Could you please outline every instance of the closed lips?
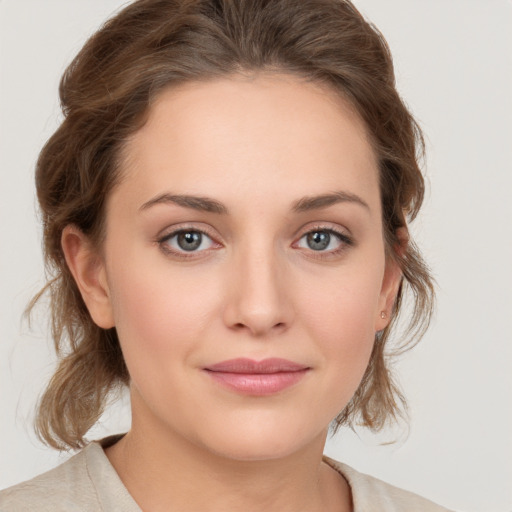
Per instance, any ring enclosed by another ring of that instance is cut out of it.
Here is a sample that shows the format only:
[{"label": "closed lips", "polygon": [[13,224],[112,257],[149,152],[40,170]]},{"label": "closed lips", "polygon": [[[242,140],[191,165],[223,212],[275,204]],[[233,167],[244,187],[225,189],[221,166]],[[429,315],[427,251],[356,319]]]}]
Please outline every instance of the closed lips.
[{"label": "closed lips", "polygon": [[213,380],[228,390],[239,394],[253,396],[265,396],[272,395],[291,387],[299,382],[309,370],[309,367],[288,360],[275,358],[267,359],[258,362],[250,359],[241,358],[218,363],[205,368],[206,372],[211,376]]},{"label": "closed lips", "polygon": [[294,372],[308,369],[307,366],[283,359],[277,358],[266,359],[258,362],[250,359],[242,358],[225,361],[211,365],[205,368],[205,370],[216,372],[234,373],[243,374],[267,374],[287,372]]}]

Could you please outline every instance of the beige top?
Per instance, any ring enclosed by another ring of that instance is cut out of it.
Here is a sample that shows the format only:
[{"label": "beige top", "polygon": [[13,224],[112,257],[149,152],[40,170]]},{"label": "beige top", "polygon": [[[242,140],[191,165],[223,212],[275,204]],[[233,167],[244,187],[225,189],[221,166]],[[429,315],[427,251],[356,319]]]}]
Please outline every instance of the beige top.
[{"label": "beige top", "polygon": [[[25,512],[29,511],[48,512],[142,512],[121,481],[118,475],[106,456],[102,446],[108,446],[117,440],[118,436],[91,443],[83,450],[59,466],[26,482],[11,487],[0,492],[0,512]],[[347,480],[351,489],[355,512],[449,512],[448,510],[414,494],[397,488],[375,478],[358,472],[346,465],[325,457],[324,460]]]}]

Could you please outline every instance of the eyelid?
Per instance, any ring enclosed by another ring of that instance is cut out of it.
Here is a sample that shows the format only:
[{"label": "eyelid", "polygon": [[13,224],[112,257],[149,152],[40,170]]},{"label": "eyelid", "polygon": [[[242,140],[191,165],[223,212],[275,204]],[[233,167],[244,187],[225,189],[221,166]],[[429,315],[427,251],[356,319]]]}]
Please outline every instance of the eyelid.
[{"label": "eyelid", "polygon": [[[219,241],[219,237],[217,233],[206,225],[201,223],[200,226],[189,223],[184,223],[167,227],[158,234],[155,238],[155,242],[165,254],[183,259],[192,258],[196,258],[207,254],[212,250],[216,250],[224,245]],[[177,235],[184,232],[198,232],[210,239],[215,247],[212,247],[198,251],[182,251],[171,248],[165,243]]]},{"label": "eyelid", "polygon": [[177,233],[185,231],[194,231],[202,233],[210,237],[210,238],[218,240],[220,237],[216,231],[206,224],[199,222],[198,223],[192,222],[184,222],[182,223],[174,224],[166,227],[163,229],[156,235],[155,240],[158,241],[163,239],[168,238]]},{"label": "eyelid", "polygon": [[[195,258],[208,254],[210,251],[218,249],[224,246],[217,231],[206,224],[201,223],[197,224],[186,222],[179,224],[169,226],[162,230],[155,238],[155,243],[158,244],[163,252],[171,256],[175,256],[182,259]],[[349,230],[338,225],[327,222],[319,222],[317,223],[309,223],[297,230],[292,247],[294,247],[308,253],[310,257],[321,259],[325,259],[340,254],[356,244],[355,240]],[[190,252],[174,250],[164,243],[178,234],[186,231],[191,231],[198,232],[207,237],[211,240],[214,246],[203,250]],[[340,242],[340,247],[336,249],[327,251],[316,251],[312,249],[297,247],[298,242],[305,236],[314,231],[323,231],[334,234]]]},{"label": "eyelid", "polygon": [[311,223],[301,228],[296,236],[292,246],[297,246],[300,240],[310,233],[317,231],[322,231],[334,234],[340,242],[340,247],[336,249],[327,251],[316,251],[312,249],[297,247],[298,249],[302,250],[311,257],[319,259],[325,259],[340,254],[356,244],[355,240],[349,230],[330,223],[321,222],[319,223]]},{"label": "eyelid", "polygon": [[336,223],[327,222],[323,221],[317,222],[310,222],[298,229],[293,237],[297,240],[307,234],[316,231],[325,231],[334,233],[342,238],[350,239],[353,244],[354,242],[353,237],[350,230]]}]

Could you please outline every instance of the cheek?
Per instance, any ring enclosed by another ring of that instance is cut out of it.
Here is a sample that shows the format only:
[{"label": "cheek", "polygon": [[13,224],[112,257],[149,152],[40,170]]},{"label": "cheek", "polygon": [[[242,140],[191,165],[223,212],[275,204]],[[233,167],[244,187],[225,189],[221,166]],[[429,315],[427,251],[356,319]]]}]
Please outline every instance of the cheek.
[{"label": "cheek", "polygon": [[360,271],[354,270],[328,275],[320,282],[306,286],[299,292],[302,296],[300,317],[304,319],[306,323],[312,326],[324,340],[340,337],[354,340],[366,338],[369,333],[373,339],[375,322],[379,301],[383,270],[380,265],[376,264],[371,271],[363,267]]},{"label": "cheek", "polygon": [[341,400],[348,400],[357,388],[369,361],[375,337],[375,319],[377,314],[381,280],[381,266],[377,263],[372,271],[362,268],[360,272],[341,273],[331,279],[326,280],[323,287],[309,287],[309,292],[303,296],[302,307],[299,315],[300,321],[311,338],[315,339],[323,358],[323,364],[329,369],[327,375],[334,389],[339,389],[343,396]]},{"label": "cheek", "polygon": [[[132,411],[139,417],[146,417],[145,411],[148,406],[156,416],[164,415],[171,400],[174,409],[187,411],[190,407],[188,401],[189,391],[185,385],[191,378],[190,370],[194,365],[194,355],[200,350],[215,317],[218,306],[218,295],[215,291],[215,280],[205,281],[199,274],[194,277],[184,272],[169,272],[169,265],[137,264],[135,258],[123,270],[115,272],[113,279],[113,301],[115,322],[123,354],[131,380],[131,385],[143,399]],[[202,298],[198,302],[199,292]]]},{"label": "cheek", "polygon": [[[215,283],[210,279],[204,279],[198,272],[194,274],[174,271],[169,265],[162,264],[150,265],[146,262],[138,264],[136,257],[131,257],[129,265],[111,272],[112,301],[116,326],[128,366],[130,358],[153,359],[162,364],[170,360],[161,358],[165,353],[180,354],[183,358],[183,352],[192,350],[199,341],[211,322],[212,317],[218,309],[218,293],[215,293]],[[200,293],[201,300],[197,301]]]}]

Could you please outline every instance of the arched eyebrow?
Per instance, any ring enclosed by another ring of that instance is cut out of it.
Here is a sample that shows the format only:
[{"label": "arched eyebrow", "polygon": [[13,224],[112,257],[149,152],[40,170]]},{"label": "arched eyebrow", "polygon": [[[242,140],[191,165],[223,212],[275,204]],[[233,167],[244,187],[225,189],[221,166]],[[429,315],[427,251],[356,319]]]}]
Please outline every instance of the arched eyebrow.
[{"label": "arched eyebrow", "polygon": [[175,204],[183,207],[211,213],[224,214],[228,213],[226,206],[216,200],[206,197],[187,195],[178,195],[165,193],[155,197],[142,205],[139,210],[143,211],[157,204]]},{"label": "arched eyebrow", "polygon": [[[175,204],[183,207],[206,212],[220,214],[228,214],[227,206],[216,200],[208,197],[188,195],[180,195],[165,193],[157,196],[144,203],[139,209],[141,211],[146,210],[155,205],[160,204]],[[357,204],[370,211],[370,209],[367,203],[361,198],[355,194],[343,191],[336,192],[314,196],[307,196],[300,199],[293,203],[292,210],[297,213],[301,213],[317,209],[326,208],[335,204],[347,202]]]},{"label": "arched eyebrow", "polygon": [[369,211],[370,209],[369,205],[360,197],[353,193],[342,191],[338,191],[330,193],[314,196],[310,196],[302,198],[295,202],[292,209],[295,212],[300,213],[312,210],[326,208],[335,204],[348,202],[357,204],[363,207]]}]

